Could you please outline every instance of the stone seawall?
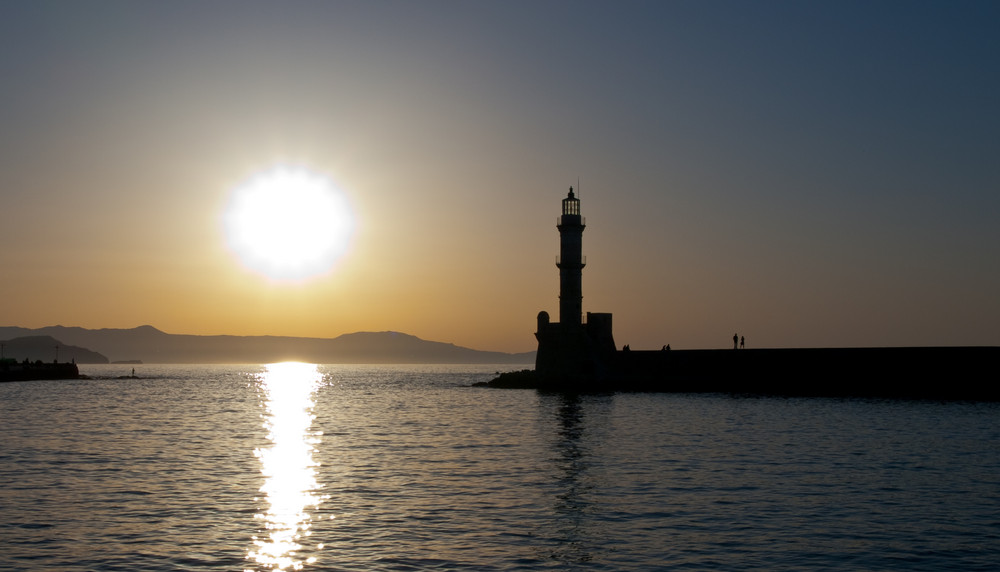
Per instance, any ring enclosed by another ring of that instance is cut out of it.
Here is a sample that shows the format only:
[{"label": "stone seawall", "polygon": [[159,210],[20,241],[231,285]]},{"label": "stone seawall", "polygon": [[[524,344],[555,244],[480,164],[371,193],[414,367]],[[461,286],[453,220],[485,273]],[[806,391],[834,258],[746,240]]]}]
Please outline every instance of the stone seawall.
[{"label": "stone seawall", "polygon": [[[632,391],[718,393],[753,395],[853,397],[1000,401],[1000,347],[901,347],[897,348],[832,348],[711,350],[617,351],[613,357],[610,376],[587,383],[553,382],[536,375],[533,384],[527,384],[525,372],[518,373],[517,386],[566,391]],[[515,386],[502,375],[489,384],[498,387]]]}]

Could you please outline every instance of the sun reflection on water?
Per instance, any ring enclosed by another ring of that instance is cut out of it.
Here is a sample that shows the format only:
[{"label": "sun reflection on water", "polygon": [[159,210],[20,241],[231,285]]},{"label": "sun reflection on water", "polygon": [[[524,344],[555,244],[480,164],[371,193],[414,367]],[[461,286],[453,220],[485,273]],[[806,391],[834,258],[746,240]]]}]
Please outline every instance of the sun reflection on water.
[{"label": "sun reflection on water", "polygon": [[316,365],[290,362],[268,365],[260,378],[262,390],[266,399],[265,426],[271,446],[255,449],[265,481],[261,489],[268,507],[266,512],[255,514],[255,518],[262,521],[266,534],[255,537],[246,559],[255,561],[267,570],[298,570],[315,561],[315,557],[304,558],[299,554],[303,549],[305,540],[311,533],[311,516],[308,510],[317,508],[324,498],[318,494],[319,487],[316,478],[317,463],[313,460],[313,453],[320,441],[321,433],[310,428],[315,417],[313,395],[322,377]]}]

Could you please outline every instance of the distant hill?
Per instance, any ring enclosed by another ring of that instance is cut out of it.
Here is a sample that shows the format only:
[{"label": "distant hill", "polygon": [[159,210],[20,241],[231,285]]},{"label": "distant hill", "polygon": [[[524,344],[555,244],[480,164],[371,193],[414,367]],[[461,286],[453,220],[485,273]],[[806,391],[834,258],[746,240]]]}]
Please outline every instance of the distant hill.
[{"label": "distant hill", "polygon": [[[522,364],[534,362],[534,352],[510,353],[473,350],[448,343],[429,341],[399,332],[361,332],[342,335],[336,338],[312,338],[265,336],[207,336],[168,334],[148,325],[130,329],[88,329],[77,327],[51,326],[42,328],[0,327],[0,339],[37,335],[48,336],[97,351],[114,361],[139,360],[145,363],[267,363],[290,360],[318,363],[479,363]],[[60,361],[64,357],[60,349]]]},{"label": "distant hill", "polygon": [[[12,358],[19,362],[26,359],[31,362],[40,361],[48,363],[54,361],[58,358],[58,362],[69,362],[74,361],[78,364],[101,364],[109,362],[108,358],[101,354],[85,348],[66,344],[48,335],[30,335],[0,341],[3,346],[2,353],[4,358]],[[1,333],[0,338],[5,337]]]}]

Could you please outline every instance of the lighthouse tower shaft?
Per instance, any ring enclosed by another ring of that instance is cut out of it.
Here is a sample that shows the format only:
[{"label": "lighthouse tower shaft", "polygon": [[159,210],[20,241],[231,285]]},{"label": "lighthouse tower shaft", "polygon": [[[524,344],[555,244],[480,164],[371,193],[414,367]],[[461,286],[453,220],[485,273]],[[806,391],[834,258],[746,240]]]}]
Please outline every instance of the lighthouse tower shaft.
[{"label": "lighthouse tower shaft", "polygon": [[582,322],[582,269],[586,265],[582,253],[582,234],[585,228],[585,221],[580,214],[580,200],[575,197],[571,186],[567,197],[562,202],[562,213],[557,225],[560,235],[560,254],[556,265],[560,269],[559,322],[566,327],[580,326]]}]

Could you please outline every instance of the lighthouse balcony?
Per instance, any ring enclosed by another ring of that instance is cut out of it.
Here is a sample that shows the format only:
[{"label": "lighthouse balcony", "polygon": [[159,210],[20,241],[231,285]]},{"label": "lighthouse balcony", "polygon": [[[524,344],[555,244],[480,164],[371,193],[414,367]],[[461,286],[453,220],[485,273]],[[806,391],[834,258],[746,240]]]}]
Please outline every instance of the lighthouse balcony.
[{"label": "lighthouse balcony", "polygon": [[582,256],[579,262],[575,263],[570,260],[563,262],[560,255],[557,255],[555,258],[556,266],[560,268],[564,265],[568,267],[573,267],[577,265],[582,269],[586,264],[586,256]]},{"label": "lighthouse balcony", "polygon": [[557,228],[564,225],[586,227],[586,217],[579,215],[568,215],[562,215],[557,217],[556,224]]}]

